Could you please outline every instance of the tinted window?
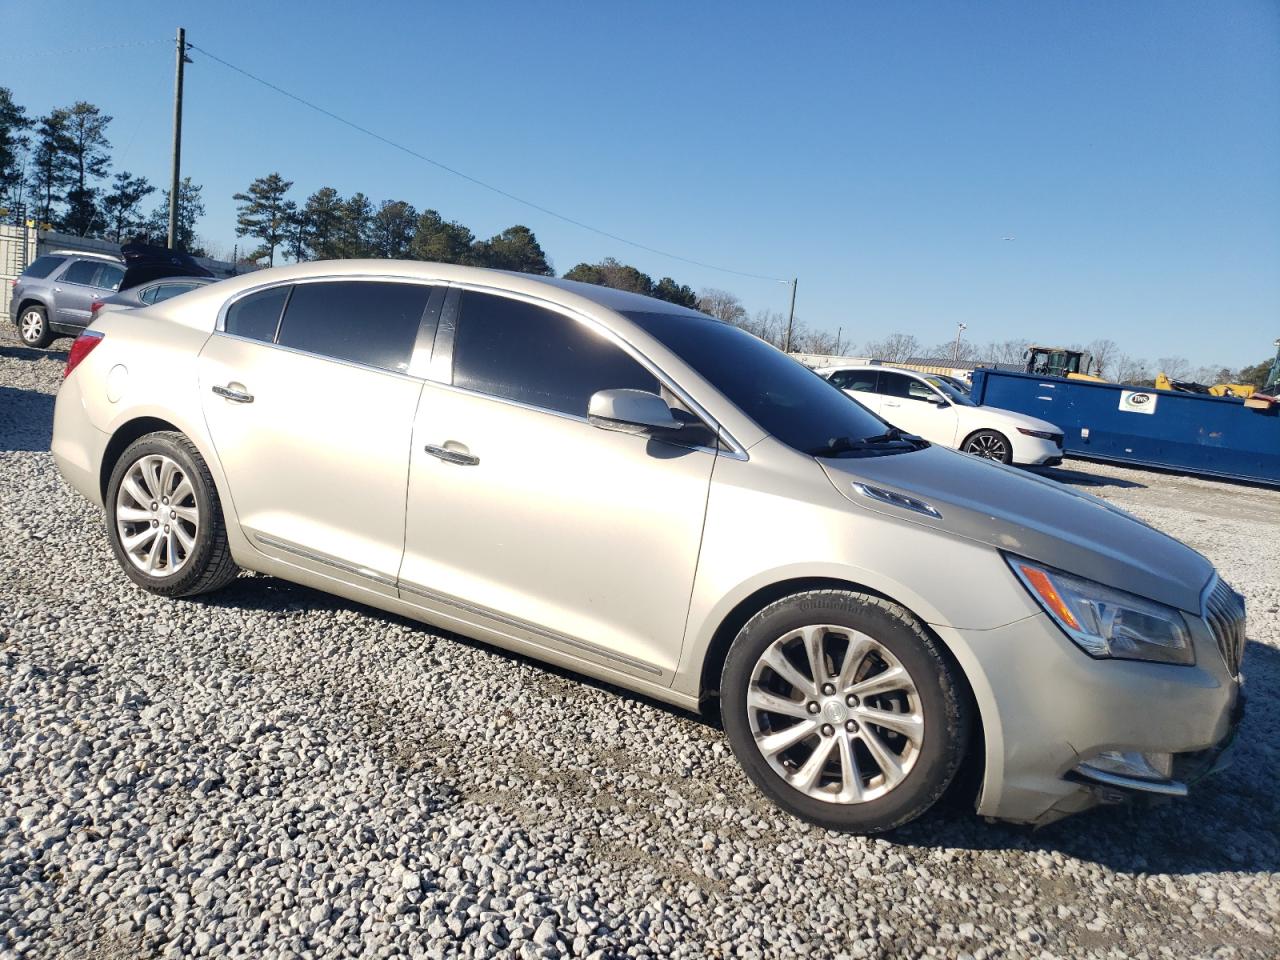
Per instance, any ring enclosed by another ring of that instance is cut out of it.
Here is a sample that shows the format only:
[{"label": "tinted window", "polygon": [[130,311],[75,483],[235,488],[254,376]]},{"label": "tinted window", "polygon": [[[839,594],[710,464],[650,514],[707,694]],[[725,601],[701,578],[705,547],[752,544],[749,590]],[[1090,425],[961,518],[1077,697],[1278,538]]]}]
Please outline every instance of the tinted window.
[{"label": "tinted window", "polygon": [[902,374],[886,371],[882,371],[879,378],[877,392],[886,395],[904,398],[909,397],[910,386],[914,381],[909,377]]},{"label": "tinted window", "polygon": [[124,275],[124,270],[120,267],[110,264],[105,264],[101,266],[100,271],[94,282],[96,286],[115,290],[119,287]]},{"label": "tinted window", "polygon": [[245,297],[231,306],[226,315],[224,328],[227,333],[243,337],[270,342],[274,339],[281,311],[291,288],[285,285]]},{"label": "tinted window", "polygon": [[563,315],[518,300],[467,291],[461,294],[460,314],[454,340],[453,382],[456,386],[558,412],[586,417],[591,395],[602,389],[628,388],[659,392],[658,380],[627,353],[592,328]]},{"label": "tinted window", "polygon": [[884,433],[884,423],[830,382],[768,344],[738,328],[702,315],[667,313],[627,313],[630,318],[673,351],[763,429],[795,449],[812,452],[829,446],[834,439],[845,438],[855,441]]},{"label": "tinted window", "polygon": [[432,288],[428,285],[367,281],[343,281],[300,284],[295,287],[280,327],[278,344],[329,357],[400,372],[408,369],[419,327]]},{"label": "tinted window", "polygon": [[176,283],[159,285],[148,292],[150,298],[144,297],[149,303],[158,303],[197,288],[198,284],[186,284]]},{"label": "tinted window", "polygon": [[832,383],[844,390],[863,392],[875,392],[877,371],[849,370],[835,372],[829,378]]},{"label": "tinted window", "polygon": [[65,258],[56,256],[40,256],[23,271],[22,276],[33,278],[45,278],[63,262]]},{"label": "tinted window", "polygon": [[66,282],[87,285],[92,285],[100,266],[100,261],[80,260],[71,264],[62,275],[60,279]]}]

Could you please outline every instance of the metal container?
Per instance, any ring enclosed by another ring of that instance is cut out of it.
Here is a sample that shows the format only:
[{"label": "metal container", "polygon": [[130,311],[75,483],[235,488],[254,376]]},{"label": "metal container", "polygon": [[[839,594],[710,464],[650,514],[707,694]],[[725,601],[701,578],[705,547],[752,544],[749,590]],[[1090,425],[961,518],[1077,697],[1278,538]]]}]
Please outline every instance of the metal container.
[{"label": "metal container", "polygon": [[1018,411],[1059,425],[1065,432],[1064,448],[1066,455],[1280,485],[1280,404],[1271,404],[1265,409],[1248,408],[1242,399],[1149,389],[1125,385],[981,369],[974,371],[971,398],[977,403]]}]

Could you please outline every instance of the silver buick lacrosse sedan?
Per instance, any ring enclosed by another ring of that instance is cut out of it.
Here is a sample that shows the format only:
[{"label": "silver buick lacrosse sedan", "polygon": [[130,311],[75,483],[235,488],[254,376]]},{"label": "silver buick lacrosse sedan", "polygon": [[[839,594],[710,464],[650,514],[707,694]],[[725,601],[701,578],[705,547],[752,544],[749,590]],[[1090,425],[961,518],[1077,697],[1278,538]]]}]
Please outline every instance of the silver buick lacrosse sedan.
[{"label": "silver buick lacrosse sedan", "polygon": [[1106,503],[1014,469],[938,447],[893,428],[816,374],[742,330],[664,301],[562,280],[427,263],[349,260],[282,267],[210,285],[140,310],[103,314],[74,342],[56,407],[52,449],[64,478],[105,511],[107,534],[124,573],[144,589],[173,598],[219,589],[244,568],[287,579],[529,655],[689,709],[717,708],[729,741],[750,780],[783,809],[826,827],[870,833],[888,830],[928,811],[965,769],[980,815],[1037,824],[1123,797],[1179,794],[1217,764],[1242,712],[1243,601],[1199,554]]}]

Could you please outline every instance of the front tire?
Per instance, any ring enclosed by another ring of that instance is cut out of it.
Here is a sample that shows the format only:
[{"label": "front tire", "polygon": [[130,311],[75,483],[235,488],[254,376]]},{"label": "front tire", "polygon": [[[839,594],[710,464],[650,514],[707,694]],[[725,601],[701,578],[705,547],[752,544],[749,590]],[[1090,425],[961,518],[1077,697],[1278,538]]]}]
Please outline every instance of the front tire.
[{"label": "front tire", "polygon": [[37,305],[32,305],[24,308],[19,315],[18,326],[19,337],[25,346],[38,349],[46,347],[54,339],[49,325],[45,308]]},{"label": "front tire", "polygon": [[829,829],[869,834],[891,830],[924,814],[939,800],[957,773],[968,744],[971,709],[950,660],[937,642],[911,614],[893,602],[855,591],[825,590],[794,594],[772,604],[750,619],[734,640],[724,665],[721,681],[722,718],[730,744],[748,776],[765,795],[787,812]]},{"label": "front tire", "polygon": [[206,463],[189,439],[177,432],[156,432],[131,443],[114,467],[107,489],[106,502],[108,534],[115,556],[129,578],[149,592],[168,597],[189,596],[220,589],[236,577],[238,569],[232,560],[218,494]]},{"label": "front tire", "polygon": [[969,436],[961,447],[962,451],[979,457],[1010,465],[1013,459],[1012,444],[1004,434],[994,430],[979,430]]}]

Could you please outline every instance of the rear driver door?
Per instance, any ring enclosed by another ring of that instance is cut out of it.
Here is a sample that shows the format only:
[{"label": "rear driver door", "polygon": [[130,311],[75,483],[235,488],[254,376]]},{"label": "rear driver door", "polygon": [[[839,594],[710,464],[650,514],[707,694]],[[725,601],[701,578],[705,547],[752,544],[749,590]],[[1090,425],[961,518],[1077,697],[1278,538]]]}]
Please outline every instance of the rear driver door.
[{"label": "rear driver door", "polygon": [[392,597],[402,553],[410,438],[422,381],[411,373],[425,316],[443,300],[443,288],[405,281],[327,280],[272,287],[234,301],[200,355],[200,388],[206,419],[241,527],[257,549],[276,559]]}]

